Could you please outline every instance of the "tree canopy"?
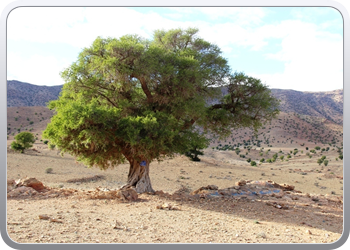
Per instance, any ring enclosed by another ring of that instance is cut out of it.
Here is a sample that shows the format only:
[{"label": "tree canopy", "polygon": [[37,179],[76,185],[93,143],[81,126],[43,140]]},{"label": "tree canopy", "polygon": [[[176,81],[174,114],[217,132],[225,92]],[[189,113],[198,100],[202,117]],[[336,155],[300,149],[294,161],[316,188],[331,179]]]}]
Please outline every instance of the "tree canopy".
[{"label": "tree canopy", "polygon": [[22,133],[18,133],[14,138],[16,140],[11,143],[11,148],[22,153],[24,152],[24,150],[29,148],[33,146],[33,144],[35,141],[34,135],[32,133],[28,132],[20,132]]},{"label": "tree canopy", "polygon": [[77,61],[61,73],[65,83],[58,100],[50,102],[49,107],[56,112],[42,135],[62,151],[70,153],[89,166],[99,166],[102,170],[127,161],[131,164],[127,184],[136,187],[138,192],[152,191],[150,184],[140,185],[148,171],[149,163],[153,160],[179,153],[184,154],[195,147],[200,149],[208,146],[208,133],[216,134],[222,137],[229,135],[232,129],[243,127],[251,127],[255,129],[278,114],[278,101],[272,97],[270,91],[260,80],[247,76],[243,73],[232,73],[227,60],[223,57],[219,47],[200,38],[197,29],[156,30],[152,39],[148,40],[135,35],[128,35],[118,38],[97,38],[90,47],[82,50]]}]

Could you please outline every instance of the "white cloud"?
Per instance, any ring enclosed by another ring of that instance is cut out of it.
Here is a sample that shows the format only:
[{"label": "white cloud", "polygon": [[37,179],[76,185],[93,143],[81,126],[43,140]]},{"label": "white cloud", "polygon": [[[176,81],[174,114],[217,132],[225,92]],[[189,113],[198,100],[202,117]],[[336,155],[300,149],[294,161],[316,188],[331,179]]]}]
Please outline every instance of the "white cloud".
[{"label": "white cloud", "polygon": [[63,60],[59,60],[52,56],[33,55],[29,58],[25,58],[19,54],[13,53],[9,53],[7,57],[7,80],[18,80],[30,83],[37,85],[59,85],[64,83],[59,74],[59,73],[70,65],[70,62]]},{"label": "white cloud", "polygon": [[280,52],[265,55],[269,58],[275,59],[284,63],[285,68],[283,73],[269,74],[252,74],[268,84],[271,88],[280,88],[295,89],[309,91],[323,91],[343,88],[343,44],[341,36],[320,30],[318,26],[298,21],[291,21],[281,23],[277,30],[287,30],[288,34],[282,39]]},{"label": "white cloud", "polygon": [[[342,84],[342,37],[324,30],[335,24],[331,22],[324,22],[318,25],[300,20],[288,20],[277,23],[262,25],[263,18],[269,14],[268,9],[258,8],[212,8],[208,7],[196,8],[168,8],[174,11],[172,15],[184,16],[205,14],[206,18],[198,21],[186,22],[179,18],[177,21],[169,19],[155,12],[141,13],[133,9],[123,8],[90,8],[44,8],[19,8],[12,11],[8,19],[8,41],[14,40],[29,41],[40,43],[65,43],[79,48],[88,47],[97,36],[108,37],[117,37],[131,33],[150,38],[154,30],[161,29],[196,27],[200,30],[199,35],[205,39],[218,45],[224,53],[225,58],[229,53],[231,58],[235,56],[235,48],[247,49],[259,53],[264,53],[267,58],[278,60],[285,65],[284,73],[258,75],[272,87],[279,88],[303,88],[311,82],[319,84],[320,88],[329,88],[330,84],[339,88]],[[33,79],[33,83],[39,84],[38,74],[29,75],[36,70],[29,70],[30,65],[42,65],[46,72],[48,77],[40,82],[50,79],[57,84],[61,81],[55,78],[66,63],[55,58],[42,55],[40,59],[46,63],[39,63],[39,56],[33,56],[26,59],[12,53],[8,57],[10,61],[17,61],[9,69],[9,76],[19,77],[15,70],[20,70],[22,77],[18,78],[29,82],[28,78]],[[265,48],[269,45],[270,39],[280,40],[280,51],[272,53],[263,52]],[[306,14],[296,11],[294,14],[301,17]],[[21,62],[24,67],[17,67]],[[215,21],[222,17],[221,22]],[[258,76],[253,72],[249,73]],[[51,65],[49,69],[46,65]]]}]

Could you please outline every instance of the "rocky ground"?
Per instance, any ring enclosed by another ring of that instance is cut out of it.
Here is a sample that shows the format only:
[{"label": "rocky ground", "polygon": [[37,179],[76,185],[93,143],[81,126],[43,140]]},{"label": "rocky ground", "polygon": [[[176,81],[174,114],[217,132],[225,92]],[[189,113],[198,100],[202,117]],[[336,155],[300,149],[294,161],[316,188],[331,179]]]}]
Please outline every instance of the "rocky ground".
[{"label": "rocky ground", "polygon": [[[91,169],[76,163],[69,154],[62,158],[56,151],[48,150],[44,144],[37,143],[33,150],[28,150],[24,155],[8,151],[8,175],[7,228],[9,237],[14,241],[20,243],[207,243],[329,243],[337,241],[341,236],[343,228],[342,175],[342,162],[334,162],[324,169],[301,155],[287,162],[279,162],[252,167],[248,163],[236,158],[228,153],[207,151],[201,162],[191,162],[185,157],[180,156],[157,163],[151,163],[151,179],[155,194],[136,194],[130,190],[125,194],[115,190],[125,182],[128,169],[127,164],[105,171]],[[328,154],[327,158],[334,157]]]}]

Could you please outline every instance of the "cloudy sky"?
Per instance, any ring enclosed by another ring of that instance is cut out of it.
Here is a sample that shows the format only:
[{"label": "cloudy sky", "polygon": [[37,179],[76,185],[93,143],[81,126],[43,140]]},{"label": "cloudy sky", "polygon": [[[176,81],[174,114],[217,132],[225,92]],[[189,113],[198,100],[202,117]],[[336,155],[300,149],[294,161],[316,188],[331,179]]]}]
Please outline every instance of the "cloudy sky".
[{"label": "cloudy sky", "polygon": [[325,91],[343,88],[343,22],[341,14],[336,9],[325,7],[272,7],[268,8],[260,7],[246,7],[242,8],[230,7],[173,8],[149,7],[142,8],[98,7],[94,8],[90,7],[21,7],[13,10],[8,16],[7,29],[7,80],[17,80],[37,85],[59,85],[64,83],[58,74],[77,59],[78,55],[84,47],[88,47],[97,36],[108,37],[119,37],[126,34],[138,34],[146,38],[151,38],[154,30],[163,29],[196,27],[200,30],[199,35],[203,38],[218,45],[227,59],[233,71],[242,71],[249,75],[259,78],[271,88],[290,89],[305,91]]}]

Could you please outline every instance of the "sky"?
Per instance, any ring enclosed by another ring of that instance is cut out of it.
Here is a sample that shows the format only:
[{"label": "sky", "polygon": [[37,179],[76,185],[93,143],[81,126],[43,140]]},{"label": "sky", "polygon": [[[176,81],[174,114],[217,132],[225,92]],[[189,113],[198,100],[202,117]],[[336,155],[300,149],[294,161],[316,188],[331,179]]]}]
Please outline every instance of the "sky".
[{"label": "sky", "polygon": [[228,61],[232,71],[242,72],[259,79],[270,88],[291,89],[302,91],[328,91],[343,88],[343,20],[341,14],[335,9],[327,7],[210,7],[136,7],[132,8],[108,7],[21,7],[13,10],[8,16],[7,29],[7,80],[16,80],[33,84],[50,86],[64,84],[59,73],[76,61],[83,48],[90,46],[97,36],[117,38],[127,34],[137,34],[150,40],[154,30],[165,29],[194,27],[199,29],[199,36],[208,41],[216,44],[222,49],[222,54]]}]

